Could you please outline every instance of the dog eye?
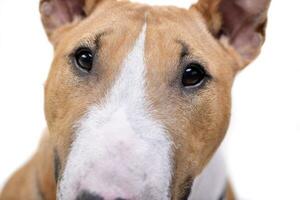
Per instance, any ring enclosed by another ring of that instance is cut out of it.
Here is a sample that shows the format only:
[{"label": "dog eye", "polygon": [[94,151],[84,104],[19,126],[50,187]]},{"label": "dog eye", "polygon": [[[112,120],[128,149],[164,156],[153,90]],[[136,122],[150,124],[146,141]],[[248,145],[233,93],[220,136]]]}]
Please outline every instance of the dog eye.
[{"label": "dog eye", "polygon": [[93,65],[93,61],[94,57],[92,51],[90,49],[86,48],[82,48],[78,50],[77,50],[75,54],[75,59],[76,65],[78,68],[87,72],[90,72],[92,69]]},{"label": "dog eye", "polygon": [[184,87],[191,87],[200,85],[205,80],[206,76],[206,72],[203,67],[202,65],[194,63],[191,64],[189,64],[185,69],[182,78],[182,83]]}]

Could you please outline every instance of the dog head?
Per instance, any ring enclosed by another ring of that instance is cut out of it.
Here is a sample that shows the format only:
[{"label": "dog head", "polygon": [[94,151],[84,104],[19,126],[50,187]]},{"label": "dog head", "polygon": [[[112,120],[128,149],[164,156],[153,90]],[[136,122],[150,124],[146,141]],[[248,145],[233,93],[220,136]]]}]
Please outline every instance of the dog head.
[{"label": "dog head", "polygon": [[55,49],[53,62],[45,89],[45,109],[48,126],[57,155],[56,162],[61,162],[61,168],[57,173],[57,198],[63,200],[81,198],[110,199],[134,199],[151,200],[182,199],[187,196],[186,189],[205,166],[221,142],[226,132],[230,116],[230,98],[231,88],[235,75],[257,56],[264,41],[267,9],[269,4],[269,0],[202,0],[187,10],[173,7],[154,7],[122,1],[106,0],[42,0],[40,6],[43,23],[49,38]]}]

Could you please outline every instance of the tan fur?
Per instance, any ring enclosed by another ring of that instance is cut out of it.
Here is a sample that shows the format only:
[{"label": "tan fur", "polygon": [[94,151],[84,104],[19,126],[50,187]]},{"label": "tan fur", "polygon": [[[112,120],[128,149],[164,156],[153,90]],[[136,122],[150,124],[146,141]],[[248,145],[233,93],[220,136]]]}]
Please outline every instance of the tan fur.
[{"label": "tan fur", "polygon": [[[132,47],[146,20],[147,24],[146,54],[147,74],[146,81],[147,99],[153,106],[154,110],[152,114],[166,126],[174,143],[174,170],[172,190],[172,200],[179,200],[183,195],[186,180],[199,174],[208,162],[223,139],[229,123],[231,102],[230,97],[233,80],[236,73],[246,62],[242,61],[239,53],[227,42],[214,38],[221,27],[221,18],[216,7],[218,1],[211,3],[205,1],[188,10],[171,7],[153,7],[125,2],[89,0],[84,7],[89,16],[85,19],[77,18],[70,23],[53,25],[50,16],[43,16],[43,21],[50,40],[54,44],[55,54],[45,89],[45,112],[49,130],[45,134],[38,151],[28,164],[18,171],[10,180],[4,189],[0,200],[29,199],[55,199],[56,185],[54,178],[53,157],[54,148],[56,149],[61,160],[63,168],[67,159],[74,131],[74,125],[83,115],[88,107],[100,101],[109,90],[120,71],[120,67],[123,60]],[[188,44],[193,59],[203,63],[213,78],[202,90],[194,92],[184,92],[175,84],[177,75],[181,72],[183,65],[179,62],[182,49],[181,42]],[[99,43],[100,47],[96,73],[88,78],[76,76],[67,56],[82,42],[93,48],[93,40],[100,34],[102,35]],[[234,199],[232,189],[228,185],[228,200]]]}]

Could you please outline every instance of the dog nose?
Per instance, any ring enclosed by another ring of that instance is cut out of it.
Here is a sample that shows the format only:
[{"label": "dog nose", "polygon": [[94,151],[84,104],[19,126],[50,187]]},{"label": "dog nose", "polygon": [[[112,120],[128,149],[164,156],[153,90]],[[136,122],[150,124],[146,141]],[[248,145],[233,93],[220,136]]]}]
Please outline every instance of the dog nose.
[{"label": "dog nose", "polygon": [[[91,193],[87,191],[82,191],[84,192],[81,192],[79,196],[77,196],[76,200],[106,200],[106,199],[96,194]],[[118,197],[119,198],[115,198],[112,200],[131,200],[129,199]]]},{"label": "dog nose", "polygon": [[104,198],[98,195],[94,194],[91,193],[87,191],[82,191],[84,192],[81,192],[79,196],[77,196],[76,200],[104,200]]}]

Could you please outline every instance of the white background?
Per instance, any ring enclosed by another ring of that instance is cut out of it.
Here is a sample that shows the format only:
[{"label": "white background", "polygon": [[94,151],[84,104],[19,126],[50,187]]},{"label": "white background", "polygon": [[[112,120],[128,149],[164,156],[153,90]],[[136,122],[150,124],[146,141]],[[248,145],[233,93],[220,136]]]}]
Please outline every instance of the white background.
[{"label": "white background", "polygon": [[[269,23],[266,43],[261,55],[254,63],[237,77],[233,91],[233,111],[232,122],[224,145],[229,171],[237,193],[241,199],[284,200],[300,199],[300,60],[300,2],[293,0],[273,0],[269,17]],[[0,0],[0,188],[11,173],[28,159],[36,149],[41,133],[45,126],[43,111],[43,86],[51,62],[52,48],[48,43],[39,20],[38,5],[38,0],[22,1]],[[193,0],[179,1],[165,0],[164,4],[172,4],[188,7]],[[162,0],[146,0],[157,5]]]}]

